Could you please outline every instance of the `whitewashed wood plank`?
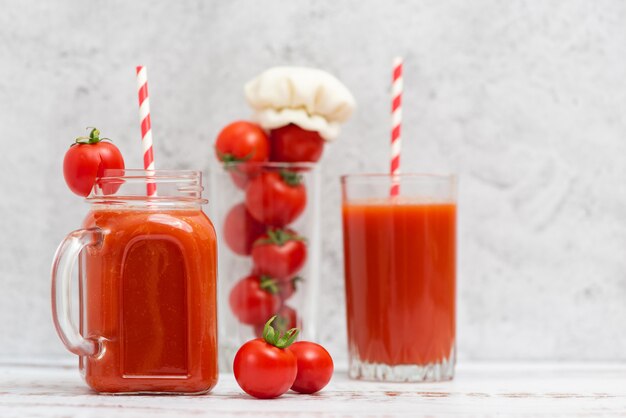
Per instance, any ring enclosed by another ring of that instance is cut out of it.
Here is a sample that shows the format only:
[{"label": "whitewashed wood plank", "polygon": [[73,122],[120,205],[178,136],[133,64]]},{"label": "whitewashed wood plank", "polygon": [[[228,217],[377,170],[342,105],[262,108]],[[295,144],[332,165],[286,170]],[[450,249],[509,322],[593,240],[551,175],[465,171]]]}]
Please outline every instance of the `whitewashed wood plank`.
[{"label": "whitewashed wood plank", "polygon": [[221,375],[219,384],[210,395],[195,397],[153,396],[101,396],[91,393],[83,384],[75,367],[57,367],[0,365],[0,417],[123,417],[151,416],[158,417],[206,417],[210,416],[265,417],[338,417],[405,416],[409,417],[504,416],[518,417],[535,416],[555,417],[626,416],[626,365],[488,364],[468,364],[459,366],[457,378],[453,382],[417,384],[395,384],[350,381],[342,372],[336,373],[330,385],[320,394],[309,396],[290,393],[276,400],[255,400],[242,393],[230,375]]}]

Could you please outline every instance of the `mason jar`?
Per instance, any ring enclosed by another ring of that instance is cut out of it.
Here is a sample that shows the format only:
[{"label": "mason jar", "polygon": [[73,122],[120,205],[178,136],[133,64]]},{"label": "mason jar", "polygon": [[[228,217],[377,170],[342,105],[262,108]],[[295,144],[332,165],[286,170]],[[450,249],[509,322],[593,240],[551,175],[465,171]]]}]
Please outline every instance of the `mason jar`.
[{"label": "mason jar", "polygon": [[[58,334],[68,350],[80,356],[80,369],[86,382],[93,390],[103,393],[145,393],[198,394],[207,392],[215,386],[218,377],[216,284],[217,266],[216,236],[212,223],[202,210],[202,184],[200,171],[157,170],[151,171],[126,169],[122,170],[108,170],[99,178],[87,200],[90,209],[79,230],[71,232],[58,248],[52,269],[52,298],[53,318]],[[72,271],[77,260],[79,265],[79,324],[74,323],[71,300],[71,285]]]}]

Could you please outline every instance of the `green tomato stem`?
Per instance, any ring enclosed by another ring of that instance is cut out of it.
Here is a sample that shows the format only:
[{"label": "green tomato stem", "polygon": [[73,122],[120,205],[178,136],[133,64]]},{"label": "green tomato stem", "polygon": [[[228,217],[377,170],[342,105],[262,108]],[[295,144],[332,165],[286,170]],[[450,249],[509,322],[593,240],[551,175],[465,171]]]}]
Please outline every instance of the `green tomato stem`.
[{"label": "green tomato stem", "polygon": [[273,328],[271,324],[276,319],[276,315],[274,315],[266,322],[263,331],[263,338],[267,343],[280,349],[284,349],[290,346],[296,339],[298,335],[299,331],[296,327],[289,330],[284,333],[281,333]]}]

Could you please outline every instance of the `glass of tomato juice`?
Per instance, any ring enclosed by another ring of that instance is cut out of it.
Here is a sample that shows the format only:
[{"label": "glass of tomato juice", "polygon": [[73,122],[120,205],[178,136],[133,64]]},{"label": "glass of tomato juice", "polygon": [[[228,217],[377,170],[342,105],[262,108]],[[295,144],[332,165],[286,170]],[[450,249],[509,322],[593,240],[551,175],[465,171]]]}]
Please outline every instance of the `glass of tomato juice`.
[{"label": "glass of tomato juice", "polygon": [[[70,351],[80,356],[80,369],[89,387],[100,393],[130,394],[145,393],[192,394],[206,393],[216,384],[218,375],[217,353],[216,282],[216,236],[212,223],[202,210],[202,184],[200,171],[126,170],[108,170],[99,178],[87,200],[91,207],[80,229],[69,234],[58,248],[52,270],[52,299],[53,317],[59,337]],[[75,325],[70,307],[72,269],[77,259],[79,266],[79,326]],[[147,184],[156,185],[156,194],[147,195]]]},{"label": "glass of tomato juice", "polygon": [[[456,177],[405,173],[393,177],[385,173],[342,176],[342,208],[345,264],[345,278],[350,378],[385,381],[439,381],[453,379],[455,359],[456,214]],[[399,194],[391,196],[390,191],[393,184],[399,185]]]}]

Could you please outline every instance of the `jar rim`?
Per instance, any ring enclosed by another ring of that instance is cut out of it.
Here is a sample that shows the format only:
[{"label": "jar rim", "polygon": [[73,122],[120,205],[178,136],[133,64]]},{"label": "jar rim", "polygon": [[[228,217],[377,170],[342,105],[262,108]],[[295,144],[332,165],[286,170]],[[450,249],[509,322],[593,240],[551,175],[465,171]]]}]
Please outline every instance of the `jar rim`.
[{"label": "jar rim", "polygon": [[131,168],[113,169],[108,168],[103,170],[103,174],[97,178],[100,179],[116,178],[120,177],[137,179],[138,178],[153,178],[157,179],[166,178],[196,178],[201,176],[201,170],[173,169],[156,169],[152,170]]},{"label": "jar rim", "polygon": [[96,204],[139,205],[143,202],[148,202],[152,205],[175,205],[203,204],[207,202],[202,196],[202,172],[198,170],[183,170],[161,169],[152,170],[129,168],[121,169],[105,169],[101,175],[97,177],[91,192],[86,198],[88,202]]}]

